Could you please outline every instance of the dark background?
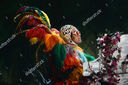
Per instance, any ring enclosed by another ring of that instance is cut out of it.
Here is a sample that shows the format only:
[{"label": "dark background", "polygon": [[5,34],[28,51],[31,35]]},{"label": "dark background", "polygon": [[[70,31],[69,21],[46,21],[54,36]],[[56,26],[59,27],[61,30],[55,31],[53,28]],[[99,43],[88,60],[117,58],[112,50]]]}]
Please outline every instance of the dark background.
[{"label": "dark background", "polygon": [[[38,8],[46,12],[49,17],[52,27],[54,27],[58,29],[59,30],[63,25],[67,24],[71,24],[75,26],[80,30],[82,37],[83,42],[80,46],[88,53],[96,57],[97,57],[96,38],[102,34],[110,32],[114,32],[119,31],[124,33],[128,33],[128,0],[2,0],[0,3],[0,43],[4,42],[15,32],[17,24],[13,22],[13,19],[16,15],[17,10],[22,6],[33,6]],[[32,52],[35,52],[35,49],[31,49],[31,47],[27,41],[28,40],[25,40],[23,36],[20,36],[12,41],[5,47],[0,50],[0,82],[8,83],[9,84],[13,83],[17,77],[17,74],[15,74],[18,70],[24,68],[24,63],[19,69],[19,65],[23,62],[20,62],[22,58],[21,53],[22,55],[22,51],[24,52],[24,56],[30,56],[26,58],[30,61],[34,60],[32,57],[34,57]],[[93,19],[85,26],[84,27],[82,23],[87,20],[86,19],[90,17],[99,10],[100,8],[102,12],[97,16]],[[28,48],[29,50],[30,48],[30,53],[28,53]],[[23,61],[26,61],[24,57]],[[27,55],[28,54],[30,54],[31,55]]]}]

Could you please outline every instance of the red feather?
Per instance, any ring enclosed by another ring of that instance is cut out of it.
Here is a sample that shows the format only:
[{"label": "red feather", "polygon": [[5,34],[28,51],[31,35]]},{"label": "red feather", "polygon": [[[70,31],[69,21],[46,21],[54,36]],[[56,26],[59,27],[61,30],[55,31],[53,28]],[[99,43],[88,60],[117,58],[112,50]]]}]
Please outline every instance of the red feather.
[{"label": "red feather", "polygon": [[41,22],[33,17],[31,15],[29,18],[28,24],[27,22],[28,26],[35,26],[39,24],[41,24]]},{"label": "red feather", "polygon": [[25,37],[31,39],[29,38],[36,37],[37,37],[40,41],[43,40],[43,39],[45,35],[46,33],[47,35],[47,31],[41,27],[34,27],[31,29],[26,33]]}]

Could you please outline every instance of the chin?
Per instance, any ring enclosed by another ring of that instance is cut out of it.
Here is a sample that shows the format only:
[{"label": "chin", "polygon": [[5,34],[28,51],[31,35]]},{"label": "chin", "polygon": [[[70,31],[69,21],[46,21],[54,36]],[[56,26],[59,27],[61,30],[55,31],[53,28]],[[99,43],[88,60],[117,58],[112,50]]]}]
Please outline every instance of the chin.
[{"label": "chin", "polygon": [[81,44],[81,42],[78,43]]},{"label": "chin", "polygon": [[76,43],[79,44],[82,42],[80,41],[78,42]]}]

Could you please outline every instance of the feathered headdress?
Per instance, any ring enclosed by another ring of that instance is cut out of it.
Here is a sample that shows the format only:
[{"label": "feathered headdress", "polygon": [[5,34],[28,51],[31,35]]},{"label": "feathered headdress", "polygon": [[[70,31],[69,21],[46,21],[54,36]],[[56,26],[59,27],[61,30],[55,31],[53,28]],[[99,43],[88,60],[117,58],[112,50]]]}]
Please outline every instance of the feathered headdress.
[{"label": "feathered headdress", "polygon": [[[65,43],[62,38],[57,35],[54,34],[57,34],[57,30],[53,33],[51,29],[51,26],[50,21],[46,13],[37,8],[34,7],[24,6],[20,8],[17,13],[16,18],[15,16],[14,21],[18,23],[17,30],[18,31],[20,31],[17,33],[26,32],[25,37],[29,39],[31,40],[29,40],[32,45],[37,43],[39,40],[40,44],[39,43],[38,47],[36,51],[36,60],[38,60],[37,57],[38,51],[41,45],[43,44],[45,45],[45,49],[42,51],[46,52],[51,51],[57,43],[58,44],[65,44]],[[59,34],[59,31],[58,32]]]},{"label": "feathered headdress", "polygon": [[14,18],[14,22],[18,22],[17,30],[20,31],[21,31],[21,30],[24,25],[24,24],[28,24],[26,25],[32,27],[34,26],[37,26],[39,24],[43,24],[49,28],[50,30],[51,26],[50,21],[46,13],[35,7],[24,6],[20,8],[17,13],[16,17]]}]

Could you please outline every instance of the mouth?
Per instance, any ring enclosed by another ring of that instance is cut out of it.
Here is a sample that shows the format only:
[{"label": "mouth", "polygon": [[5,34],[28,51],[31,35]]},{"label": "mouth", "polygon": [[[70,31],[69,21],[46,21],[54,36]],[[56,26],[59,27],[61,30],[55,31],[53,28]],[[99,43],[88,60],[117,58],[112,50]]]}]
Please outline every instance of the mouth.
[{"label": "mouth", "polygon": [[81,40],[80,36],[78,39],[79,40]]}]

